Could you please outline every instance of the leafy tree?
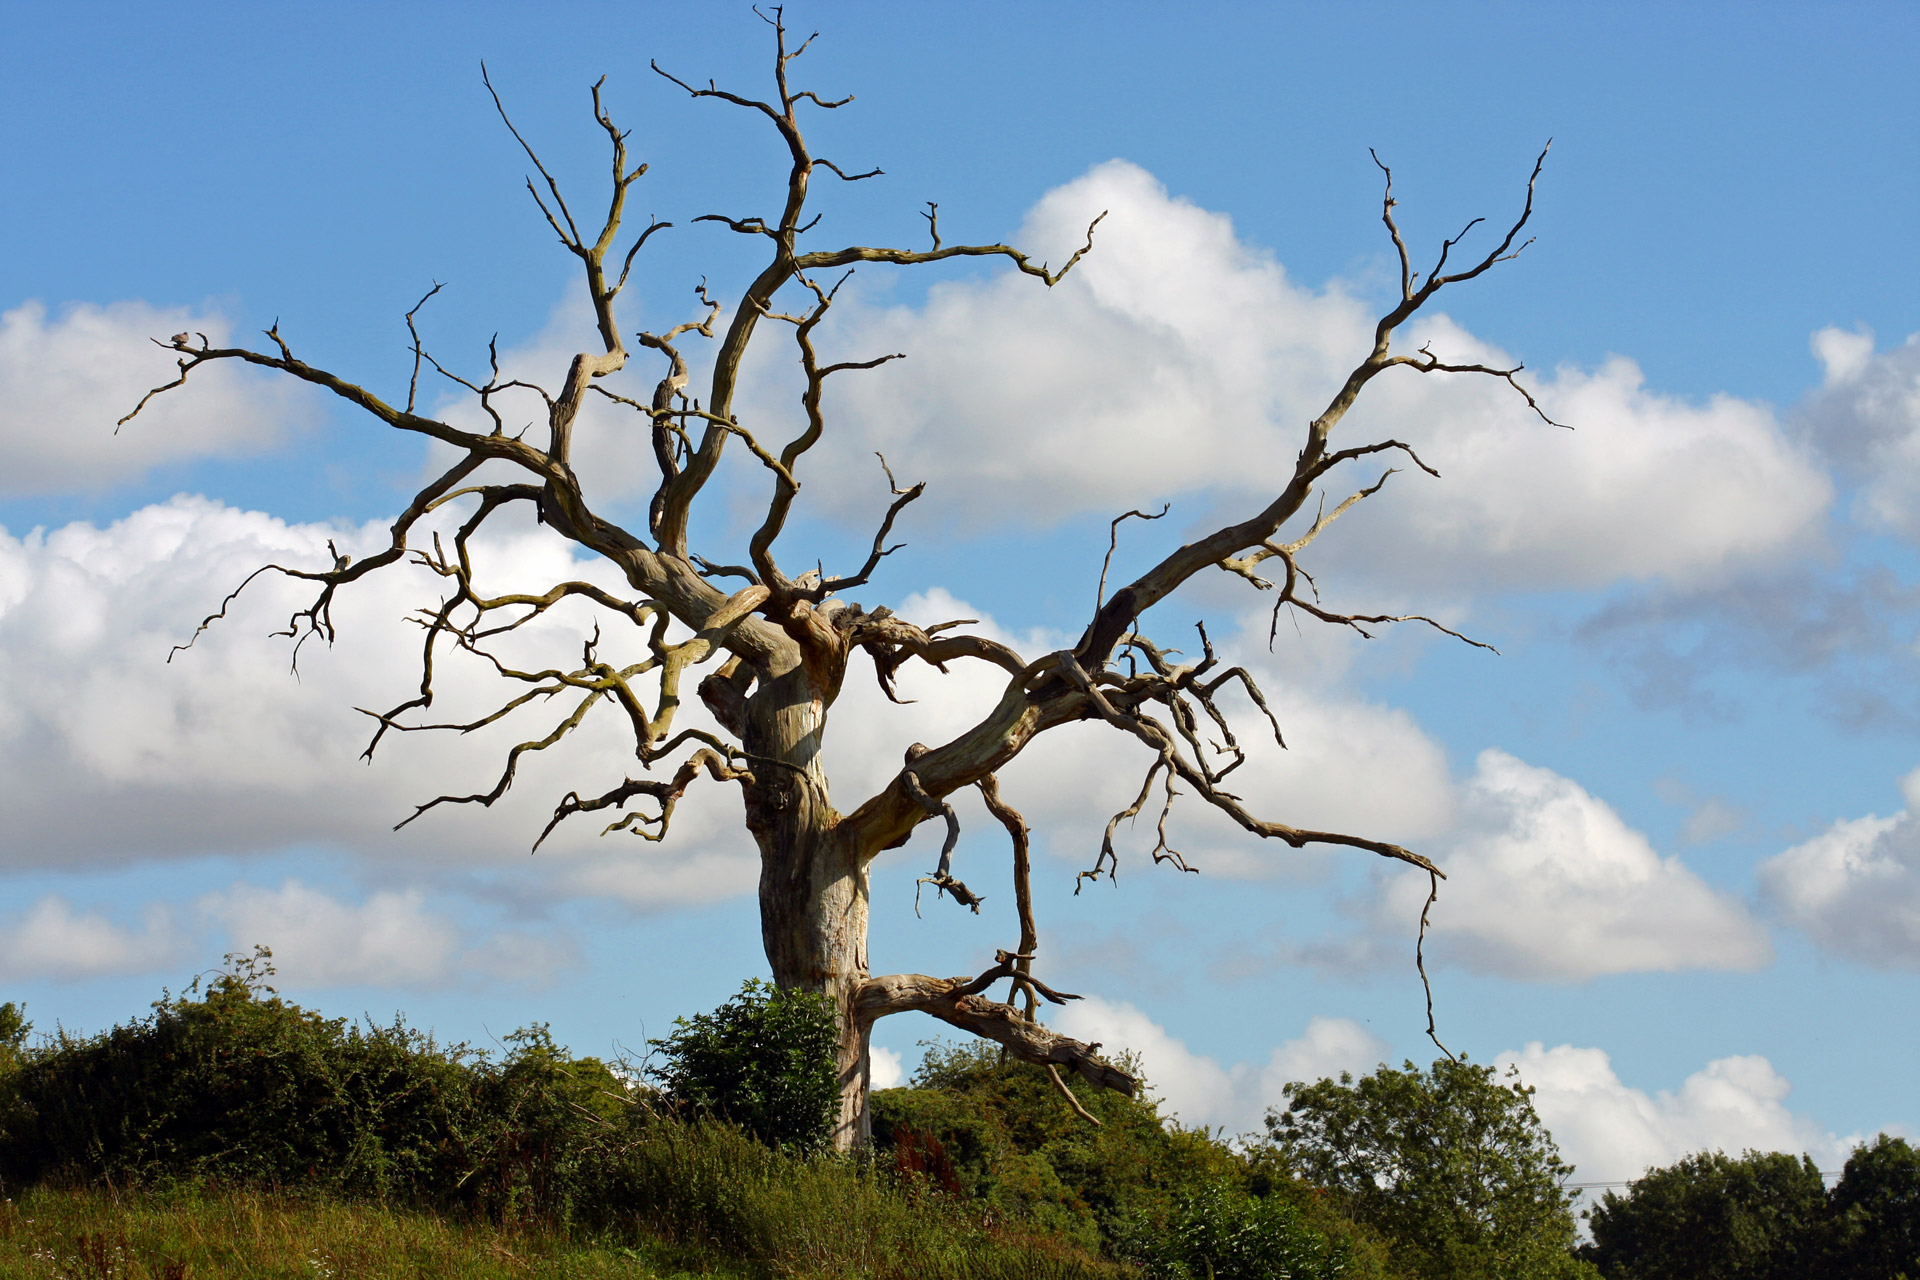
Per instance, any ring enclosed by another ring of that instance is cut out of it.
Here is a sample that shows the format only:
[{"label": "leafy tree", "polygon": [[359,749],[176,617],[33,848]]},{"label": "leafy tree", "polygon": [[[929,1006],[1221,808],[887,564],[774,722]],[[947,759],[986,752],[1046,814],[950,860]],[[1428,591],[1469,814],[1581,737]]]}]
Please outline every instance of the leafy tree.
[{"label": "leafy tree", "polygon": [[1903,1139],[1880,1134],[1872,1144],[1857,1147],[1848,1160],[1842,1177],[1829,1196],[1829,1219],[1819,1273],[1831,1280],[1920,1280],[1920,1151]]},{"label": "leafy tree", "polygon": [[[1091,720],[1145,748],[1138,798],[1109,824],[1086,876],[1113,872],[1115,827],[1160,792],[1212,807],[1251,836],[1292,847],[1335,844],[1439,874],[1423,855],[1364,834],[1312,829],[1254,811],[1223,780],[1246,760],[1227,711],[1280,738],[1281,727],[1246,668],[1222,664],[1201,627],[1196,657],[1186,661],[1150,612],[1188,582],[1230,573],[1273,607],[1354,631],[1426,617],[1331,610],[1301,560],[1340,515],[1382,489],[1392,457],[1438,475],[1403,442],[1344,421],[1375,378],[1459,375],[1500,379],[1538,413],[1513,368],[1395,342],[1440,293],[1475,280],[1524,251],[1543,150],[1513,217],[1467,250],[1463,230],[1416,269],[1385,164],[1379,212],[1397,253],[1396,290],[1344,375],[1326,380],[1324,408],[1299,428],[1294,468],[1214,527],[1165,536],[1131,580],[1085,579],[1097,603],[1070,647],[1023,654],[960,620],[908,619],[856,600],[892,551],[895,522],[926,486],[896,483],[884,464],[861,476],[834,469],[814,448],[838,428],[830,388],[906,353],[837,350],[828,314],[850,269],[990,262],[1052,288],[1092,251],[1102,211],[1087,209],[1087,237],[1056,270],[1013,245],[944,239],[936,203],[926,206],[927,247],[851,243],[818,211],[820,187],[881,176],[821,155],[807,136],[821,114],[854,101],[797,85],[801,54],[774,7],[770,86],[763,98],[654,70],[689,96],[737,110],[779,140],[779,185],[767,207],[727,215],[695,203],[691,221],[760,251],[753,275],[701,285],[682,322],[635,334],[622,292],[630,278],[667,291],[641,250],[671,222],[625,227],[626,199],[645,173],[596,83],[591,106],[612,161],[601,227],[577,220],[558,180],[516,129],[542,220],[581,270],[578,304],[595,337],[535,379],[457,370],[428,351],[420,316],[436,284],[406,316],[414,373],[386,394],[305,360],[277,323],[257,345],[225,347],[186,331],[161,341],[178,369],[128,414],[217,366],[253,365],[322,389],[392,430],[438,446],[444,468],[398,512],[384,546],[259,569],[303,582],[314,593],[285,629],[292,644],[335,637],[335,598],[369,575],[411,563],[440,579],[419,617],[425,628],[419,684],[376,720],[369,758],[392,731],[460,731],[545,716],[514,740],[492,785],[424,800],[413,817],[444,804],[492,805],[507,793],[526,754],[555,748],[592,714],[622,721],[632,747],[596,761],[557,803],[546,831],[580,814],[620,815],[607,827],[660,841],[691,786],[725,786],[760,851],[761,940],[776,983],[828,996],[835,1012],[836,1144],[850,1148],[867,1132],[868,1036],[876,1019],[917,1011],[997,1042],[1023,1059],[1128,1093],[1132,1077],[1034,1018],[1035,960],[1026,824],[999,792],[998,774],[1044,733]],[[931,820],[947,833],[928,883],[966,908],[981,900],[953,871],[960,824],[953,798],[977,789],[1008,834],[1021,937],[973,978],[868,972],[869,877],[874,860]],[[964,730],[941,744],[897,743],[894,773],[870,795],[832,796],[822,745],[847,678],[869,671],[890,696],[898,670],[994,669],[999,689],[967,710]],[[830,569],[791,525],[802,483],[841,495],[863,487],[886,505],[868,554]],[[534,527],[606,572],[501,581],[488,556],[489,535]],[[793,431],[736,395],[773,333],[785,335],[805,425]],[[624,415],[651,446],[637,474],[579,473],[592,465],[590,403]],[[496,708],[443,717],[444,671],[467,661],[499,678]],[[477,430],[434,416],[420,385],[445,375],[487,419]],[[500,650],[502,635],[540,636],[558,651],[527,665]],[[597,618],[591,643],[550,625],[575,608]],[[631,488],[652,493],[629,511],[598,496]],[[758,522],[708,518],[745,502],[760,511]],[[680,709],[694,691],[712,719],[690,725]],[[1183,866],[1161,826],[1153,858]],[[1006,980],[1005,1003],[985,994]]]},{"label": "leafy tree", "polygon": [[25,1019],[23,1006],[9,1002],[0,1004],[0,1074],[10,1070],[19,1062],[27,1039],[33,1025]]},{"label": "leafy tree", "polygon": [[[1594,1241],[1580,1251],[1610,1280],[1802,1280],[1826,1273],[1814,1265],[1812,1249],[1826,1211],[1826,1195],[1821,1177],[1811,1158],[1749,1151],[1738,1159],[1717,1151],[1697,1154],[1635,1180],[1624,1194],[1608,1192],[1589,1216]],[[1892,1272],[1875,1272],[1876,1280],[1889,1280]]]},{"label": "leafy tree", "polygon": [[1500,1280],[1581,1275],[1588,1270],[1571,1256],[1575,1227],[1566,1180],[1571,1172],[1531,1106],[1531,1089],[1485,1065],[1440,1058],[1425,1072],[1409,1060],[1400,1071],[1385,1067],[1356,1081],[1352,1076],[1286,1085],[1287,1109],[1268,1115],[1267,1128],[1279,1159],[1310,1183],[1332,1191],[1349,1215],[1388,1239],[1394,1267],[1409,1274],[1439,1280]]},{"label": "leafy tree", "polygon": [[652,1070],[673,1103],[693,1113],[714,1115],[740,1126],[770,1146],[813,1151],[830,1138],[838,1112],[840,1089],[833,1058],[838,1033],[832,1003],[821,996],[749,979],[740,993],[711,1013],[676,1020],[673,1035],[649,1043],[664,1055],[664,1064]]},{"label": "leafy tree", "polygon": [[1307,1187],[1257,1153],[1238,1153],[1206,1132],[1163,1122],[1153,1101],[1067,1083],[1071,1103],[1045,1071],[978,1045],[931,1044],[910,1086],[874,1094],[874,1137],[904,1175],[978,1204],[1000,1220],[1024,1220],[1081,1245],[1141,1264],[1153,1277],[1270,1277],[1345,1277],[1356,1280],[1383,1275],[1379,1246]]}]

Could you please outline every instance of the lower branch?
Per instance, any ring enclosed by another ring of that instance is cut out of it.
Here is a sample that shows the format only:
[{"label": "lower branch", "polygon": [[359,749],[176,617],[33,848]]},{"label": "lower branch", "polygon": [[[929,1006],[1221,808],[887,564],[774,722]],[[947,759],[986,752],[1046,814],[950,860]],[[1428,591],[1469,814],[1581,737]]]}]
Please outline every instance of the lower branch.
[{"label": "lower branch", "polygon": [[855,1015],[868,1025],[881,1017],[908,1011],[921,1011],[967,1032],[1003,1044],[1014,1057],[1040,1066],[1072,1069],[1091,1084],[1133,1097],[1138,1086],[1134,1077],[1098,1057],[1099,1043],[1087,1044],[1055,1033],[1029,1020],[1015,1007],[966,991],[977,980],[969,977],[939,978],[917,974],[898,974],[866,979],[857,990],[854,1000]]}]

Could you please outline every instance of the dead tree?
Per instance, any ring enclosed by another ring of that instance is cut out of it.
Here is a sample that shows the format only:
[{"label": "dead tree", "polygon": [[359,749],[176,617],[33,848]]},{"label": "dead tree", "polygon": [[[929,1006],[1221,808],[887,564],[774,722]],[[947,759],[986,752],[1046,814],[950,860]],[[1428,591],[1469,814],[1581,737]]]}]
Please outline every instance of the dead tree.
[{"label": "dead tree", "polygon": [[[1396,455],[1432,473],[1405,443],[1388,438],[1336,448],[1333,432],[1369,382],[1390,369],[1493,376],[1531,400],[1510,370],[1390,350],[1397,331],[1443,288],[1472,279],[1521,252],[1540,164],[1535,162],[1522,211],[1492,250],[1463,265],[1450,265],[1463,235],[1444,241],[1432,270],[1416,272],[1398,226],[1387,166],[1383,218],[1400,259],[1399,297],[1376,325],[1373,344],[1306,429],[1294,470],[1276,495],[1256,512],[1174,549],[1144,574],[1107,594],[1104,565],[1097,608],[1074,646],[1034,657],[967,630],[968,620],[919,623],[848,600],[883,560],[898,516],[924,489],[896,485],[865,562],[843,574],[785,572],[775,553],[809,453],[827,430],[827,381],[898,357],[828,359],[814,342],[846,270],[862,263],[909,267],[967,258],[998,259],[1051,288],[1091,252],[1098,216],[1081,247],[1057,270],[1006,244],[946,244],[930,205],[928,248],[811,247],[806,206],[814,178],[868,179],[812,152],[801,130],[801,112],[845,106],[789,84],[795,58],[775,8],[773,96],[763,101],[654,70],[688,93],[755,112],[781,137],[789,157],[783,205],[774,216],[700,216],[764,246],[768,261],[729,309],[700,286],[698,314],[665,332],[632,335],[665,373],[645,398],[618,394],[607,380],[631,359],[614,307],[642,248],[669,223],[623,232],[628,194],[644,172],[593,85],[592,110],[612,152],[611,197],[601,227],[583,229],[551,173],[493,99],[536,174],[526,184],[549,227],[582,268],[598,344],[573,356],[556,390],[493,373],[480,383],[444,370],[420,340],[417,305],[407,316],[415,372],[401,404],[300,359],[275,325],[268,348],[218,347],[187,333],[159,344],[178,353],[178,376],[140,401],[181,386],[202,366],[230,360],[275,370],[328,390],[393,428],[442,442],[456,459],[393,520],[390,542],[376,554],[317,567],[272,564],[259,569],[315,584],[318,593],[287,629],[294,641],[335,636],[331,607],[341,588],[408,559],[440,576],[445,594],[426,610],[419,692],[378,716],[368,756],[389,731],[475,728],[562,698],[572,709],[548,731],[513,747],[489,791],[428,800],[406,822],[442,804],[492,804],[509,789],[522,755],[558,744],[593,711],[607,707],[630,723],[638,777],[560,799],[540,839],[575,814],[616,816],[606,830],[664,839],[677,803],[696,782],[736,787],[761,858],[759,893],[764,950],[777,983],[828,995],[839,1012],[842,1109],[836,1144],[850,1147],[867,1132],[868,1042],[875,1020],[914,1009],[1002,1045],[1017,1058],[1130,1094],[1136,1082],[1088,1046],[1044,1028],[1037,1001],[1069,1001],[1037,975],[1026,822],[1000,794],[995,775],[1037,737],[1063,724],[1096,719],[1141,742],[1151,758],[1136,800],[1109,823],[1087,877],[1113,873],[1115,826],[1161,797],[1159,859],[1179,860],[1165,842],[1165,813],[1178,793],[1219,809],[1249,833],[1289,845],[1346,845],[1440,876],[1430,861],[1396,844],[1259,817],[1223,784],[1245,758],[1218,699],[1231,685],[1246,694],[1277,738],[1281,729],[1247,670],[1221,666],[1202,628],[1200,660],[1184,662],[1140,631],[1141,616],[1196,574],[1225,570],[1271,596],[1273,606],[1344,628],[1422,619],[1338,613],[1322,606],[1298,558],[1335,519],[1382,486],[1385,474],[1278,541],[1338,468]],[[948,797],[975,787],[1010,837],[1020,937],[977,976],[868,973],[869,864],[932,819],[946,828],[937,866],[924,881],[965,906],[978,901],[951,867],[960,824]],[[907,746],[891,783],[844,811],[832,802],[819,749],[851,655],[867,653],[887,694],[905,664],[989,663],[1006,676],[999,699],[952,742]],[[658,476],[644,530],[626,529],[590,508],[574,469],[571,442],[580,408],[595,394],[627,407],[650,438]],[[475,588],[475,535],[516,511],[614,565],[627,591],[569,580],[491,596]],[[490,642],[540,619],[562,601],[583,601],[645,644],[643,660],[615,666],[590,642],[578,661],[533,671],[504,662]],[[769,492],[763,517],[741,556],[709,559],[689,546],[689,518],[733,440],[758,460]],[[765,440],[734,408],[743,355],[769,325],[795,342],[806,426],[790,441]],[[489,715],[457,726],[429,723],[437,664],[450,652],[488,663],[515,694]],[[492,430],[465,430],[418,411],[421,373],[443,374],[475,397]],[[694,677],[719,732],[675,724],[685,687]],[[714,342],[705,395],[691,395],[687,341]],[[502,404],[535,405],[546,427],[533,440],[509,428]],[[1005,980],[1008,1003],[987,994]]]}]

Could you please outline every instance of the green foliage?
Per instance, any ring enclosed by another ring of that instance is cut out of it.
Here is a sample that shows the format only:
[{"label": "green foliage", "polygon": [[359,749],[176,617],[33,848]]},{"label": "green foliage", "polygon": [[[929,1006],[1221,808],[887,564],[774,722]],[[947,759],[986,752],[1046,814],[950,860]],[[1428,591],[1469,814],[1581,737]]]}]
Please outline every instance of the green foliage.
[{"label": "green foliage", "polygon": [[1128,1274],[1031,1223],[1002,1220],[915,1185],[902,1186],[880,1163],[771,1149],[738,1128],[711,1121],[683,1122],[670,1118],[646,1124],[615,1165],[604,1196],[640,1225],[670,1240],[743,1261],[757,1274],[945,1280],[1003,1277],[1010,1280],[1128,1280]]},{"label": "green foliage", "polygon": [[1591,1274],[1571,1256],[1575,1225],[1564,1183],[1571,1172],[1532,1108],[1529,1087],[1499,1079],[1491,1067],[1441,1058],[1426,1072],[1407,1061],[1401,1071],[1383,1067],[1356,1082],[1351,1075],[1286,1087],[1287,1109],[1268,1117],[1269,1136],[1278,1161],[1311,1184],[1328,1189],[1351,1217],[1387,1238],[1396,1270],[1433,1280],[1511,1280]]},{"label": "green foliage", "polygon": [[1832,1280],[1920,1280],[1920,1155],[1906,1141],[1885,1135],[1855,1149],[1838,1184],[1828,1193],[1811,1158],[1751,1151],[1736,1159],[1719,1152],[1701,1153],[1645,1175],[1622,1193],[1608,1193],[1590,1215],[1594,1240],[1581,1251],[1610,1280]]},{"label": "green foliage", "polygon": [[[0,1075],[0,1274],[12,1275],[4,1246],[16,1243],[30,1275],[92,1274],[102,1264],[129,1278],[191,1259],[193,1274],[494,1275],[497,1249],[552,1259],[552,1275],[625,1275],[662,1257],[699,1274],[1006,1280],[1123,1280],[1133,1274],[1018,1216],[987,1215],[879,1162],[777,1149],[719,1118],[683,1119],[596,1059],[571,1057],[542,1025],[514,1033],[497,1059],[441,1045],[401,1025],[358,1029],[287,1003],[270,990],[268,957],[262,952],[154,1007],[150,1016],[93,1037],[61,1036],[24,1052],[19,1069]],[[462,1257],[461,1231],[476,1241]]]},{"label": "green foliage", "polygon": [[664,1055],[664,1065],[649,1072],[660,1081],[670,1102],[691,1116],[715,1116],[737,1125],[771,1147],[818,1151],[828,1139],[839,1114],[839,1089],[833,1058],[838,1032],[832,1003],[824,997],[749,979],[740,993],[711,1013],[676,1020],[673,1035],[649,1044]]},{"label": "green foliage", "polygon": [[[845,1160],[796,1158],[769,1150],[731,1127],[708,1123],[688,1125],[669,1119],[648,1124],[619,1164],[631,1173],[608,1193],[619,1206],[602,1224],[562,1224],[539,1218],[498,1223],[306,1192],[296,1194],[224,1185],[137,1191],[37,1188],[0,1203],[0,1275],[12,1280],[163,1280],[286,1277],[416,1280],[426,1276],[484,1280],[532,1277],[602,1280],[703,1276],[808,1280],[1138,1280],[1129,1273],[1032,1233],[984,1226],[976,1216],[901,1194],[886,1177]],[[621,1188],[643,1195],[635,1204],[617,1200]]]},{"label": "green foliage", "polygon": [[1834,1280],[1920,1280],[1920,1152],[1903,1139],[1880,1134],[1872,1144],[1856,1147],[1828,1201],[1828,1223],[1822,1247],[1821,1274]]},{"label": "green foliage", "polygon": [[0,1180],[12,1186],[52,1181],[152,1186],[212,1179],[258,1185],[323,1188],[347,1194],[464,1206],[497,1215],[570,1213],[628,1101],[626,1088],[601,1062],[568,1059],[541,1027],[516,1033],[503,1060],[493,1062],[403,1026],[353,1026],[282,1001],[272,990],[270,956],[262,949],[181,995],[160,1000],[149,1016],[89,1038],[62,1033],[45,1046],[25,1051],[18,1066],[0,1081]]},{"label": "green foliage", "polygon": [[0,1004],[0,1076],[17,1067],[33,1024],[25,1020],[23,1006],[8,1002]]},{"label": "green foliage", "polygon": [[981,1206],[996,1220],[1027,1222],[1081,1245],[1141,1264],[1154,1277],[1220,1276],[1364,1276],[1381,1274],[1353,1228],[1297,1181],[1230,1149],[1207,1133],[1165,1124],[1152,1102],[1070,1084],[1082,1106],[1102,1122],[1097,1128],[1076,1115],[1041,1068],[1002,1059],[992,1046],[930,1045],[911,1087],[877,1092],[873,1099],[875,1141],[906,1181],[940,1197]]},{"label": "green foliage", "polygon": [[714,1274],[716,1260],[659,1241],[597,1237],[536,1222],[489,1223],[454,1219],[439,1214],[310,1194],[277,1193],[230,1186],[133,1193],[101,1189],[37,1188],[0,1203],[0,1275],[10,1280],[315,1280],[550,1280],[684,1280]]},{"label": "green foliage", "polygon": [[1293,1280],[1297,1277],[1335,1277],[1351,1275],[1351,1243],[1315,1231],[1298,1207],[1275,1195],[1258,1196],[1227,1180],[1174,1190],[1162,1212],[1139,1211],[1124,1224],[1112,1248],[1118,1256],[1140,1263],[1152,1277],[1179,1280]]},{"label": "green foliage", "polygon": [[1581,1251],[1610,1280],[1798,1280],[1812,1275],[1810,1249],[1825,1209],[1825,1189],[1817,1168],[1809,1158],[1751,1151],[1736,1159],[1717,1151],[1697,1154],[1641,1177],[1623,1194],[1609,1192],[1589,1215],[1594,1242]]}]

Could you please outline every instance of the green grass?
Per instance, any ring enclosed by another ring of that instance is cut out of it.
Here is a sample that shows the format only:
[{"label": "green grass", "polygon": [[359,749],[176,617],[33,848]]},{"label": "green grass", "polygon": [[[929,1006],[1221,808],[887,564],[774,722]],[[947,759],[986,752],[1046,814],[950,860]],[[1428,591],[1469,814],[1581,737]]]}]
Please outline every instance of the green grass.
[{"label": "green grass", "polygon": [[622,1151],[593,1225],[563,1226],[533,1215],[503,1224],[310,1192],[272,1192],[208,1184],[136,1191],[36,1187],[0,1204],[0,1280],[279,1280],[414,1280],[421,1278],[559,1277],[600,1280],[701,1275],[762,1280],[1132,1280],[1138,1272],[1096,1259],[1072,1243],[982,1213],[982,1208],[905,1184],[867,1165],[830,1157],[807,1159],[768,1150],[729,1126],[663,1124],[646,1131]]},{"label": "green grass", "polygon": [[414,1280],[424,1277],[476,1280],[541,1277],[570,1280],[637,1280],[698,1275],[743,1276],[751,1274],[698,1251],[656,1240],[597,1241],[528,1225],[503,1227],[450,1221],[431,1214],[311,1197],[238,1190],[135,1194],[100,1191],[35,1189],[0,1205],[0,1277],[9,1280]]}]

